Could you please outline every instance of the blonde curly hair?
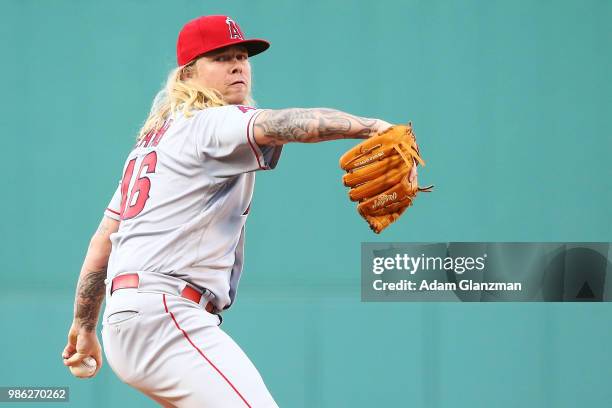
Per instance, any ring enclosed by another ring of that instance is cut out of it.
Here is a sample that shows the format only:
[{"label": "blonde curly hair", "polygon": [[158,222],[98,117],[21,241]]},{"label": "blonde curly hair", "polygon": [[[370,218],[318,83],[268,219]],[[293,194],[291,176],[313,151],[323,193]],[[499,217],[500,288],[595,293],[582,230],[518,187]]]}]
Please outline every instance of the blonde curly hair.
[{"label": "blonde curly hair", "polygon": [[[196,60],[185,65],[174,68],[168,75],[167,80],[163,88],[158,92],[153,101],[151,109],[149,114],[138,134],[137,140],[141,139],[149,133],[154,132],[162,128],[167,119],[178,112],[182,112],[185,117],[191,117],[193,114],[192,110],[200,110],[208,108],[228,105],[221,93],[215,89],[203,87],[191,79],[195,69],[195,64]],[[245,104],[252,106],[255,104],[249,92]]]}]

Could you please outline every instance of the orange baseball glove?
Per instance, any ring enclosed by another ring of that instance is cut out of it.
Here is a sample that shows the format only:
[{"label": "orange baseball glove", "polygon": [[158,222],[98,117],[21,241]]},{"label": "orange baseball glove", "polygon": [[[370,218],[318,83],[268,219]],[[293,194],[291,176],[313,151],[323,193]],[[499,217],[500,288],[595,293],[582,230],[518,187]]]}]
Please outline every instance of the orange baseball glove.
[{"label": "orange baseball glove", "polygon": [[349,196],[351,200],[359,202],[357,209],[361,216],[367,221],[374,232],[379,233],[400,217],[407,207],[411,206],[418,192],[430,192],[433,186],[422,188],[418,187],[417,182],[411,183],[408,178],[413,165],[425,165],[420,154],[410,122],[408,125],[396,125],[362,142],[345,153],[340,159],[340,167],[348,173],[343,176],[344,185],[350,187]]}]

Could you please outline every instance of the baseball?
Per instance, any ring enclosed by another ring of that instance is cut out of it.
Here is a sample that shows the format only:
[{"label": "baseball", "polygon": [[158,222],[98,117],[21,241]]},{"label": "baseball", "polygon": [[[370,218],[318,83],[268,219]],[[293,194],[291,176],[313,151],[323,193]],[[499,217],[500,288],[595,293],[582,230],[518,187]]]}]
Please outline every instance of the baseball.
[{"label": "baseball", "polygon": [[70,370],[73,375],[80,378],[86,378],[90,377],[95,373],[97,366],[96,360],[91,357],[85,357],[78,366],[70,366]]}]

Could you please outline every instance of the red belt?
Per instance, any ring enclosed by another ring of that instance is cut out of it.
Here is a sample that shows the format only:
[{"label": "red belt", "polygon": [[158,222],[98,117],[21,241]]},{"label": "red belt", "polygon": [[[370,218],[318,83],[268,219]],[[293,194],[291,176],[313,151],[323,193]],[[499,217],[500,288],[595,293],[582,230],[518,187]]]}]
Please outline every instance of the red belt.
[{"label": "red belt", "polygon": [[[111,296],[116,290],[128,288],[138,288],[139,284],[139,275],[135,273],[130,274],[124,274],[113,278],[111,285]],[[200,292],[191,286],[187,285],[181,292],[180,296],[199,304],[202,296]],[[213,303],[209,301],[205,306],[205,310],[212,314],[215,309]]]}]

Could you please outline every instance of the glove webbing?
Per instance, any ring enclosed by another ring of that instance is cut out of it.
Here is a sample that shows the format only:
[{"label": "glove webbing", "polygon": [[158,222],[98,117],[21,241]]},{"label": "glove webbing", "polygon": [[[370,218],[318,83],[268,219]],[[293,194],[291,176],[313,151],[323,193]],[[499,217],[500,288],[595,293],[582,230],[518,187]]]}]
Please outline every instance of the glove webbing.
[{"label": "glove webbing", "polygon": [[[410,160],[406,156],[402,150],[400,146],[404,146],[404,142],[400,142],[399,144],[394,144],[393,147],[400,155],[408,166],[411,166]],[[408,148],[412,154],[415,160],[420,164],[424,166],[425,165],[424,161],[420,158],[419,154],[409,145]],[[423,192],[431,192],[434,186],[435,185],[431,185],[424,188],[418,187],[416,191]],[[416,163],[411,164],[416,166]]]},{"label": "glove webbing", "polygon": [[[406,156],[404,151],[402,151],[401,146],[406,147],[405,142],[400,142],[399,144],[395,144],[394,143],[393,148],[398,152],[405,162],[407,166],[411,167],[413,163],[410,163],[410,161]],[[418,152],[413,149],[412,146],[407,146],[407,150],[413,155],[414,159],[418,161],[418,163],[424,166],[425,164],[423,160],[419,156]]]}]

